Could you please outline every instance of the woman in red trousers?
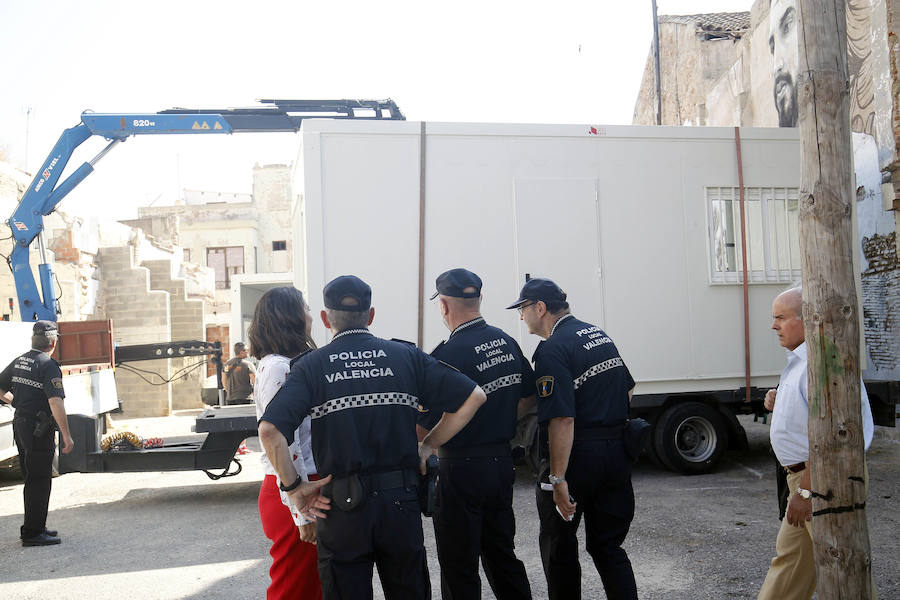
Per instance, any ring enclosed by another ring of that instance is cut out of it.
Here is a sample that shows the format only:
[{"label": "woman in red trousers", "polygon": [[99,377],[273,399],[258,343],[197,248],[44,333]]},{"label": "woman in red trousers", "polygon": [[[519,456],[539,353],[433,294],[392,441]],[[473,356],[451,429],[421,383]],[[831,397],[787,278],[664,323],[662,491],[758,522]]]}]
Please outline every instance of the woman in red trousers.
[{"label": "woman in red trousers", "polygon": [[[267,600],[318,600],[322,598],[321,584],[317,569],[316,533],[315,522],[309,522],[299,513],[285,493],[280,490],[277,474],[264,453],[262,461],[265,476],[259,493],[259,510],[264,534],[273,542],[270,551],[273,561],[270,571],[271,582],[267,590]],[[288,376],[291,360],[314,347],[310,334],[312,317],[301,292],[293,287],[279,287],[267,291],[257,304],[248,333],[252,355],[259,359],[254,387],[256,410],[259,419]],[[294,440],[289,440],[292,457],[298,473],[306,480],[317,478],[311,450],[309,416],[294,433]]]}]

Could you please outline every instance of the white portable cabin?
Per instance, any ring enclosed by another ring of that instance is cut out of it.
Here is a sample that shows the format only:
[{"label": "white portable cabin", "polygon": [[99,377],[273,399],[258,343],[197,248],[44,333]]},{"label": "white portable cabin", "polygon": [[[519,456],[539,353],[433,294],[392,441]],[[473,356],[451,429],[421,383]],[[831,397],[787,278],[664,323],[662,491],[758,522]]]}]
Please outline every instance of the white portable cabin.
[{"label": "white portable cabin", "polygon": [[[516,311],[503,308],[515,300],[527,274],[554,279],[567,293],[574,315],[602,327],[615,342],[637,382],[636,395],[740,389],[744,384],[744,328],[737,157],[734,128],[486,124],[305,120],[295,185],[300,194],[294,209],[295,285],[309,292],[314,312],[322,307],[321,290],[326,282],[341,274],[356,274],[372,286],[376,335],[418,341],[427,352],[449,334],[430,298],[437,274],[454,267],[467,267],[483,278],[483,313],[487,320],[516,337],[529,357],[539,339],[527,332]],[[772,299],[800,277],[796,222],[801,147],[794,129],[746,128],[740,130],[748,229],[750,356],[753,387],[774,386],[786,360],[770,327]],[[313,332],[320,345],[328,339],[318,323]],[[425,277],[420,291],[420,264]]]}]

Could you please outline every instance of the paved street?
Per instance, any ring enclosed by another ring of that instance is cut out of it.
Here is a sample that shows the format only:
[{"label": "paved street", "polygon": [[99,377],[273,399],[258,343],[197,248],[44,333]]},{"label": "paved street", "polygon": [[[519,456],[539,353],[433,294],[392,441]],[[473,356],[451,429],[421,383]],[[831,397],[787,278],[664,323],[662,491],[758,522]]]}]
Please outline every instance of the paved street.
[{"label": "paved street", "polygon": [[[201,472],[120,474],[69,474],[54,480],[49,526],[60,530],[63,545],[45,548],[21,548],[17,535],[21,519],[21,481],[0,480],[0,599],[161,599],[264,598],[268,566],[267,543],[259,525],[256,500],[261,474],[256,453],[242,457],[244,472],[232,478],[212,482]],[[715,474],[687,477],[665,472],[643,461],[636,467],[634,481],[638,512],[626,545],[634,566],[642,599],[755,598],[773,551],[778,525],[771,463],[766,451],[767,426],[742,417],[752,443],[750,452],[730,453]],[[900,598],[900,546],[897,504],[900,493],[900,443],[879,437],[868,455],[871,483],[867,515],[879,598]],[[534,505],[533,478],[524,471],[517,480],[515,499],[518,516],[518,553],[526,564],[535,598],[547,598],[536,542],[538,526]],[[584,599],[605,598],[592,565],[584,563]],[[424,520],[433,584],[439,580],[430,521]],[[147,420],[130,427],[142,436],[150,436],[160,420]],[[483,597],[493,598],[488,588]]]}]

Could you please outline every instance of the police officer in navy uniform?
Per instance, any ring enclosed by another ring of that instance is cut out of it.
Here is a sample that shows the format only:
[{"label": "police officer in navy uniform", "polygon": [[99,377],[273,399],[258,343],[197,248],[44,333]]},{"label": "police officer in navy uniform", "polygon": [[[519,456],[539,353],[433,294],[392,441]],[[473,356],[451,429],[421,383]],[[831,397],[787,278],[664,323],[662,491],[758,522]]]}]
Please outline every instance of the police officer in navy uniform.
[{"label": "police officer in navy uniform", "polygon": [[56,530],[48,530],[46,526],[52,478],[52,465],[55,448],[55,431],[57,425],[61,433],[63,444],[62,452],[68,454],[73,448],[74,444],[69,432],[67,417],[64,405],[64,391],[60,366],[51,356],[56,347],[58,336],[57,324],[49,321],[37,321],[33,326],[32,349],[14,360],[0,374],[0,399],[14,406],[13,428],[14,438],[24,479],[24,523],[20,529],[21,544],[27,547],[60,544]]},{"label": "police officer in navy uniform", "polygon": [[[266,409],[259,426],[260,438],[284,488],[303,512],[320,517],[317,523],[319,570],[325,598],[372,598],[372,567],[377,566],[386,599],[422,599],[431,597],[417,488],[419,471],[424,475],[426,458],[466,425],[486,398],[483,391],[473,381],[405,342],[374,337],[367,329],[374,317],[370,287],[355,276],[341,276],[325,286],[322,322],[335,335],[330,343],[297,359],[285,384]],[[313,457],[321,473],[327,473],[321,493],[331,505],[326,518],[321,503],[318,510],[309,510],[311,483],[301,483],[289,455],[287,442],[306,414],[311,416]],[[417,449],[415,422],[420,409],[446,413]]]},{"label": "police officer in navy uniform", "polygon": [[[515,519],[512,507],[514,472],[509,443],[515,435],[520,401],[525,412],[534,404],[534,372],[515,340],[496,327],[488,325],[480,313],[482,280],[467,269],[453,269],[440,275],[436,281],[437,292],[430,299],[440,296],[439,306],[444,322],[451,331],[449,338],[432,351],[432,356],[458,369],[478,383],[487,395],[487,401],[464,429],[439,449],[439,480],[433,521],[441,570],[442,596],[444,600],[482,599],[478,568],[479,555],[493,593],[499,600],[531,598],[531,590],[523,563],[517,559],[514,550]],[[430,430],[442,416],[437,410],[420,414],[419,423],[422,432]]]},{"label": "police officer in navy uniform", "polygon": [[[517,308],[530,332],[544,338],[534,353],[539,424],[549,443],[549,469],[542,473],[536,493],[540,523],[539,544],[551,600],[569,600],[581,597],[581,577],[576,535],[583,514],[586,527],[586,546],[601,577],[607,597],[611,599],[637,599],[636,585],[630,561],[622,546],[634,515],[634,498],[631,480],[631,464],[625,453],[622,437],[634,381],[611,339],[600,328],[577,319],[570,312],[565,293],[549,279],[530,279],[523,287],[517,301],[507,308]],[[542,483],[553,491],[543,491]]]}]

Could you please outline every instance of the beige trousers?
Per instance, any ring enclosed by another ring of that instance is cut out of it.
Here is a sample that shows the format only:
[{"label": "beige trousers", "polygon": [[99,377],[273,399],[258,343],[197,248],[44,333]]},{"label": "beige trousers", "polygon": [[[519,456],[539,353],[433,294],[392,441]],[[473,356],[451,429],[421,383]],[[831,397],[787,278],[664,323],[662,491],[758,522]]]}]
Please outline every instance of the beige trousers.
[{"label": "beige trousers", "polygon": [[[776,540],[776,556],[772,561],[757,600],[808,600],[812,598],[816,584],[816,577],[812,536],[812,521],[807,521],[802,528],[791,526],[785,517],[782,521]],[[794,494],[799,486],[803,472],[787,473],[788,494]]]},{"label": "beige trousers", "polygon": [[[757,600],[810,600],[815,592],[816,578],[812,536],[812,521],[807,521],[802,529],[788,524],[786,517],[782,521],[776,540],[776,556],[772,561]],[[787,481],[790,495],[795,494],[803,475],[803,471],[796,473],[787,473]],[[864,468],[865,493],[868,494],[868,469],[866,464]],[[878,598],[873,577],[870,583],[873,600]]]}]

